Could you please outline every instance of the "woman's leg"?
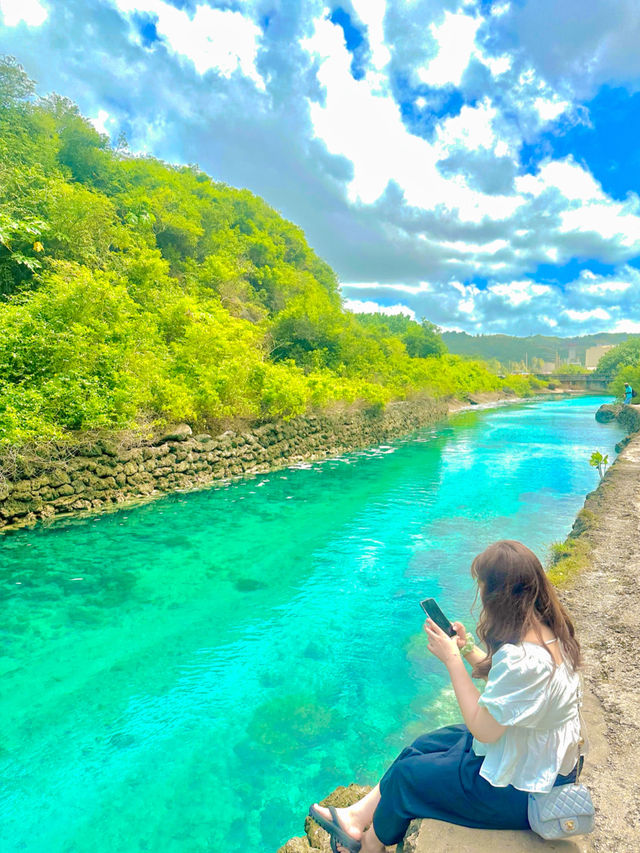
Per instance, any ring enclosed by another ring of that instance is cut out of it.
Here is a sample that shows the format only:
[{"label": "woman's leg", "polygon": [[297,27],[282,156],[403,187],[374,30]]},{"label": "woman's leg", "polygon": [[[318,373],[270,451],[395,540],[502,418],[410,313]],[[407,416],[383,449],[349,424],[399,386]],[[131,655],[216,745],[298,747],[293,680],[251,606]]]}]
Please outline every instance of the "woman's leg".
[{"label": "woman's leg", "polygon": [[361,840],[362,845],[361,848],[362,853],[385,853],[386,849],[385,845],[378,838],[372,824],[363,834]]},{"label": "woman's leg", "polygon": [[[372,822],[374,814],[379,807],[381,796],[379,783],[365,797],[345,809],[336,809],[341,826],[355,839],[361,841],[361,853],[385,853],[386,848],[384,843],[377,836]],[[331,820],[331,815],[327,809],[314,804],[315,808]],[[339,842],[336,846],[341,853],[349,853]],[[404,828],[402,835],[406,829],[404,821],[401,821]]]},{"label": "woman's leg", "polygon": [[[381,780],[365,797],[348,807],[336,809],[340,824],[347,833],[357,840],[361,840],[363,853],[382,853],[385,847],[374,831],[373,817],[378,808],[381,798],[380,786],[392,772],[394,767],[407,759],[422,756],[426,753],[444,753],[460,740],[468,731],[462,724],[437,730],[421,736],[400,753]],[[398,834],[402,837],[410,821],[405,815],[394,815],[394,797],[388,797],[387,802],[376,817],[376,822],[385,832],[387,838]],[[330,821],[331,817],[328,809],[315,803],[314,808]]]},{"label": "woman's leg", "polygon": [[[366,827],[370,825],[375,811],[380,800],[380,790],[378,784],[364,797],[349,807],[336,809],[339,821],[344,830],[356,840],[360,840]],[[314,809],[329,820],[332,819],[328,808],[320,806],[314,802]]]}]

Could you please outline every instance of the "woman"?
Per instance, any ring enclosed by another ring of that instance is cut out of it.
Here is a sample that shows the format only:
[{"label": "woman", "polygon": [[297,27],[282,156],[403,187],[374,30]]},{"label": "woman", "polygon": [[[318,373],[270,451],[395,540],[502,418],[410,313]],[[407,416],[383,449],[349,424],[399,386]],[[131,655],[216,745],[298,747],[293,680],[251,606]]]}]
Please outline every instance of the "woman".
[{"label": "woman", "polygon": [[[362,800],[343,810],[312,805],[309,815],[331,834],[332,850],[380,853],[403,838],[412,818],[433,818],[475,828],[528,829],[528,792],[548,792],[555,785],[574,781],[580,740],[579,681],[580,650],[571,621],[535,554],[519,542],[504,540],[494,543],[474,559],[471,569],[483,607],[476,630],[487,651],[478,648],[460,623],[453,623],[458,635],[452,639],[428,618],[424,624],[430,650],[447,668],[465,724],[450,726],[422,736],[398,756],[379,782]],[[488,679],[481,696],[463,662],[463,656],[472,668],[472,677]]]}]

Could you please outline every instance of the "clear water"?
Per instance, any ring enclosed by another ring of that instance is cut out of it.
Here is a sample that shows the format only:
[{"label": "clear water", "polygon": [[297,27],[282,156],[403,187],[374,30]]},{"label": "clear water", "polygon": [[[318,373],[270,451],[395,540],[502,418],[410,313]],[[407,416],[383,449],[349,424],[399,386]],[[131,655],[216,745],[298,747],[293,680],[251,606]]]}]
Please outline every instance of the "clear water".
[{"label": "clear water", "polygon": [[586,493],[597,485],[597,474],[587,461],[594,448],[611,454],[622,433],[616,425],[597,425],[593,415],[602,398],[590,397],[468,412],[392,445],[203,492],[172,496],[142,507],[7,535],[0,539],[1,589],[4,601],[1,637],[0,847],[4,853],[170,853],[274,851],[289,837],[301,834],[308,805],[342,783],[373,783],[406,741],[421,731],[460,719],[442,667],[425,651],[419,598],[435,595],[449,615],[471,625],[472,584],[468,570],[472,557],[495,538],[521,538],[544,559],[550,542],[564,538]]}]

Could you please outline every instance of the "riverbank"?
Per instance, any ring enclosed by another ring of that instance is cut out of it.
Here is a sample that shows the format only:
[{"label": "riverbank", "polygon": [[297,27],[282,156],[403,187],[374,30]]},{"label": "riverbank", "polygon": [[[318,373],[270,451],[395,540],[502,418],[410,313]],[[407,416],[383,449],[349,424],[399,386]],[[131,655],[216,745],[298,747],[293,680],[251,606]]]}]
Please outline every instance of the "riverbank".
[{"label": "riverbank", "polygon": [[451,413],[465,409],[514,402],[519,399],[513,392],[499,391],[465,395],[465,399],[437,399],[425,398],[388,404],[384,409],[359,409],[355,407],[254,426],[246,425],[214,435],[206,434],[193,435],[189,426],[183,423],[161,435],[143,437],[131,432],[99,437],[87,436],[76,446],[9,452],[0,455],[0,531],[7,531],[64,516],[95,513],[157,498],[172,492],[196,490],[222,484],[236,478],[275,471],[292,465],[325,459],[395,439],[441,420]]},{"label": "riverbank", "polygon": [[[640,645],[640,537],[640,432],[628,436],[620,453],[596,490],[588,495],[565,545],[569,561],[577,554],[580,560],[565,576],[560,595],[574,621],[584,656],[584,713],[590,747],[582,779],[591,790],[597,813],[595,832],[568,842],[546,843],[532,833],[480,832],[430,821],[413,821],[405,841],[404,853],[447,853],[451,850],[491,853],[498,849],[521,853],[556,850],[570,853],[629,853],[640,850],[640,775],[632,761],[640,733],[640,706],[637,699],[640,680],[640,659],[635,651]],[[623,423],[640,427],[640,407],[620,407]],[[562,556],[556,566],[561,569]]]},{"label": "riverbank", "polygon": [[592,728],[603,727],[606,755],[603,760],[588,760],[586,779],[591,788],[597,811],[596,831],[584,842],[584,853],[616,853],[640,850],[640,775],[633,759],[640,734],[640,706],[638,702],[638,685],[640,681],[640,589],[638,582],[640,561],[640,433],[630,438],[597,490],[586,499],[585,510],[591,514],[577,538],[588,545],[586,564],[572,585],[563,591],[563,599],[575,619],[577,632],[582,642],[585,660],[585,686],[593,704],[587,724]]},{"label": "riverbank", "polygon": [[[621,452],[596,490],[588,495],[565,545],[565,557],[561,548],[555,570],[564,578],[560,596],[573,617],[584,655],[584,714],[591,748],[582,778],[591,790],[597,812],[596,829],[591,835],[561,842],[545,842],[532,832],[480,831],[429,820],[414,821],[397,853],[449,853],[454,849],[463,853],[492,853],[496,850],[530,853],[553,851],[568,853],[624,853],[640,850],[640,776],[632,761],[640,731],[640,707],[636,698],[640,677],[640,659],[636,651],[640,646],[640,536],[640,432],[625,438]],[[290,840],[278,853],[328,852],[328,836],[306,821],[307,837]],[[325,802],[341,805],[357,800],[363,793],[354,786],[336,791]],[[640,407],[618,408],[613,415],[637,430],[640,425]],[[562,561],[575,560],[569,572],[562,570]]]}]

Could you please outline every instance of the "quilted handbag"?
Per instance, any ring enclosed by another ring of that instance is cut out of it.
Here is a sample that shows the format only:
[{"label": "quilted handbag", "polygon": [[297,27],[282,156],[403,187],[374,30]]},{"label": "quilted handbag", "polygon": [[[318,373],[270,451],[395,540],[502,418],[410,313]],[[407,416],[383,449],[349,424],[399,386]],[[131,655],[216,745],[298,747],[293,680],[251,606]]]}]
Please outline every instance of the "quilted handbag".
[{"label": "quilted handbag", "polygon": [[580,721],[580,740],[578,744],[578,751],[575,783],[556,786],[549,793],[530,793],[528,799],[528,818],[531,829],[546,840],[552,840],[590,833],[594,829],[595,819],[595,809],[588,788],[578,782],[583,765],[586,746],[586,730],[581,711],[582,701],[582,687],[580,682],[578,690],[578,705]]},{"label": "quilted handbag", "polygon": [[532,830],[546,840],[560,839],[572,836],[590,833],[594,829],[595,811],[589,790],[584,784],[564,784],[556,787],[547,793],[529,793],[528,806],[528,818]]}]

